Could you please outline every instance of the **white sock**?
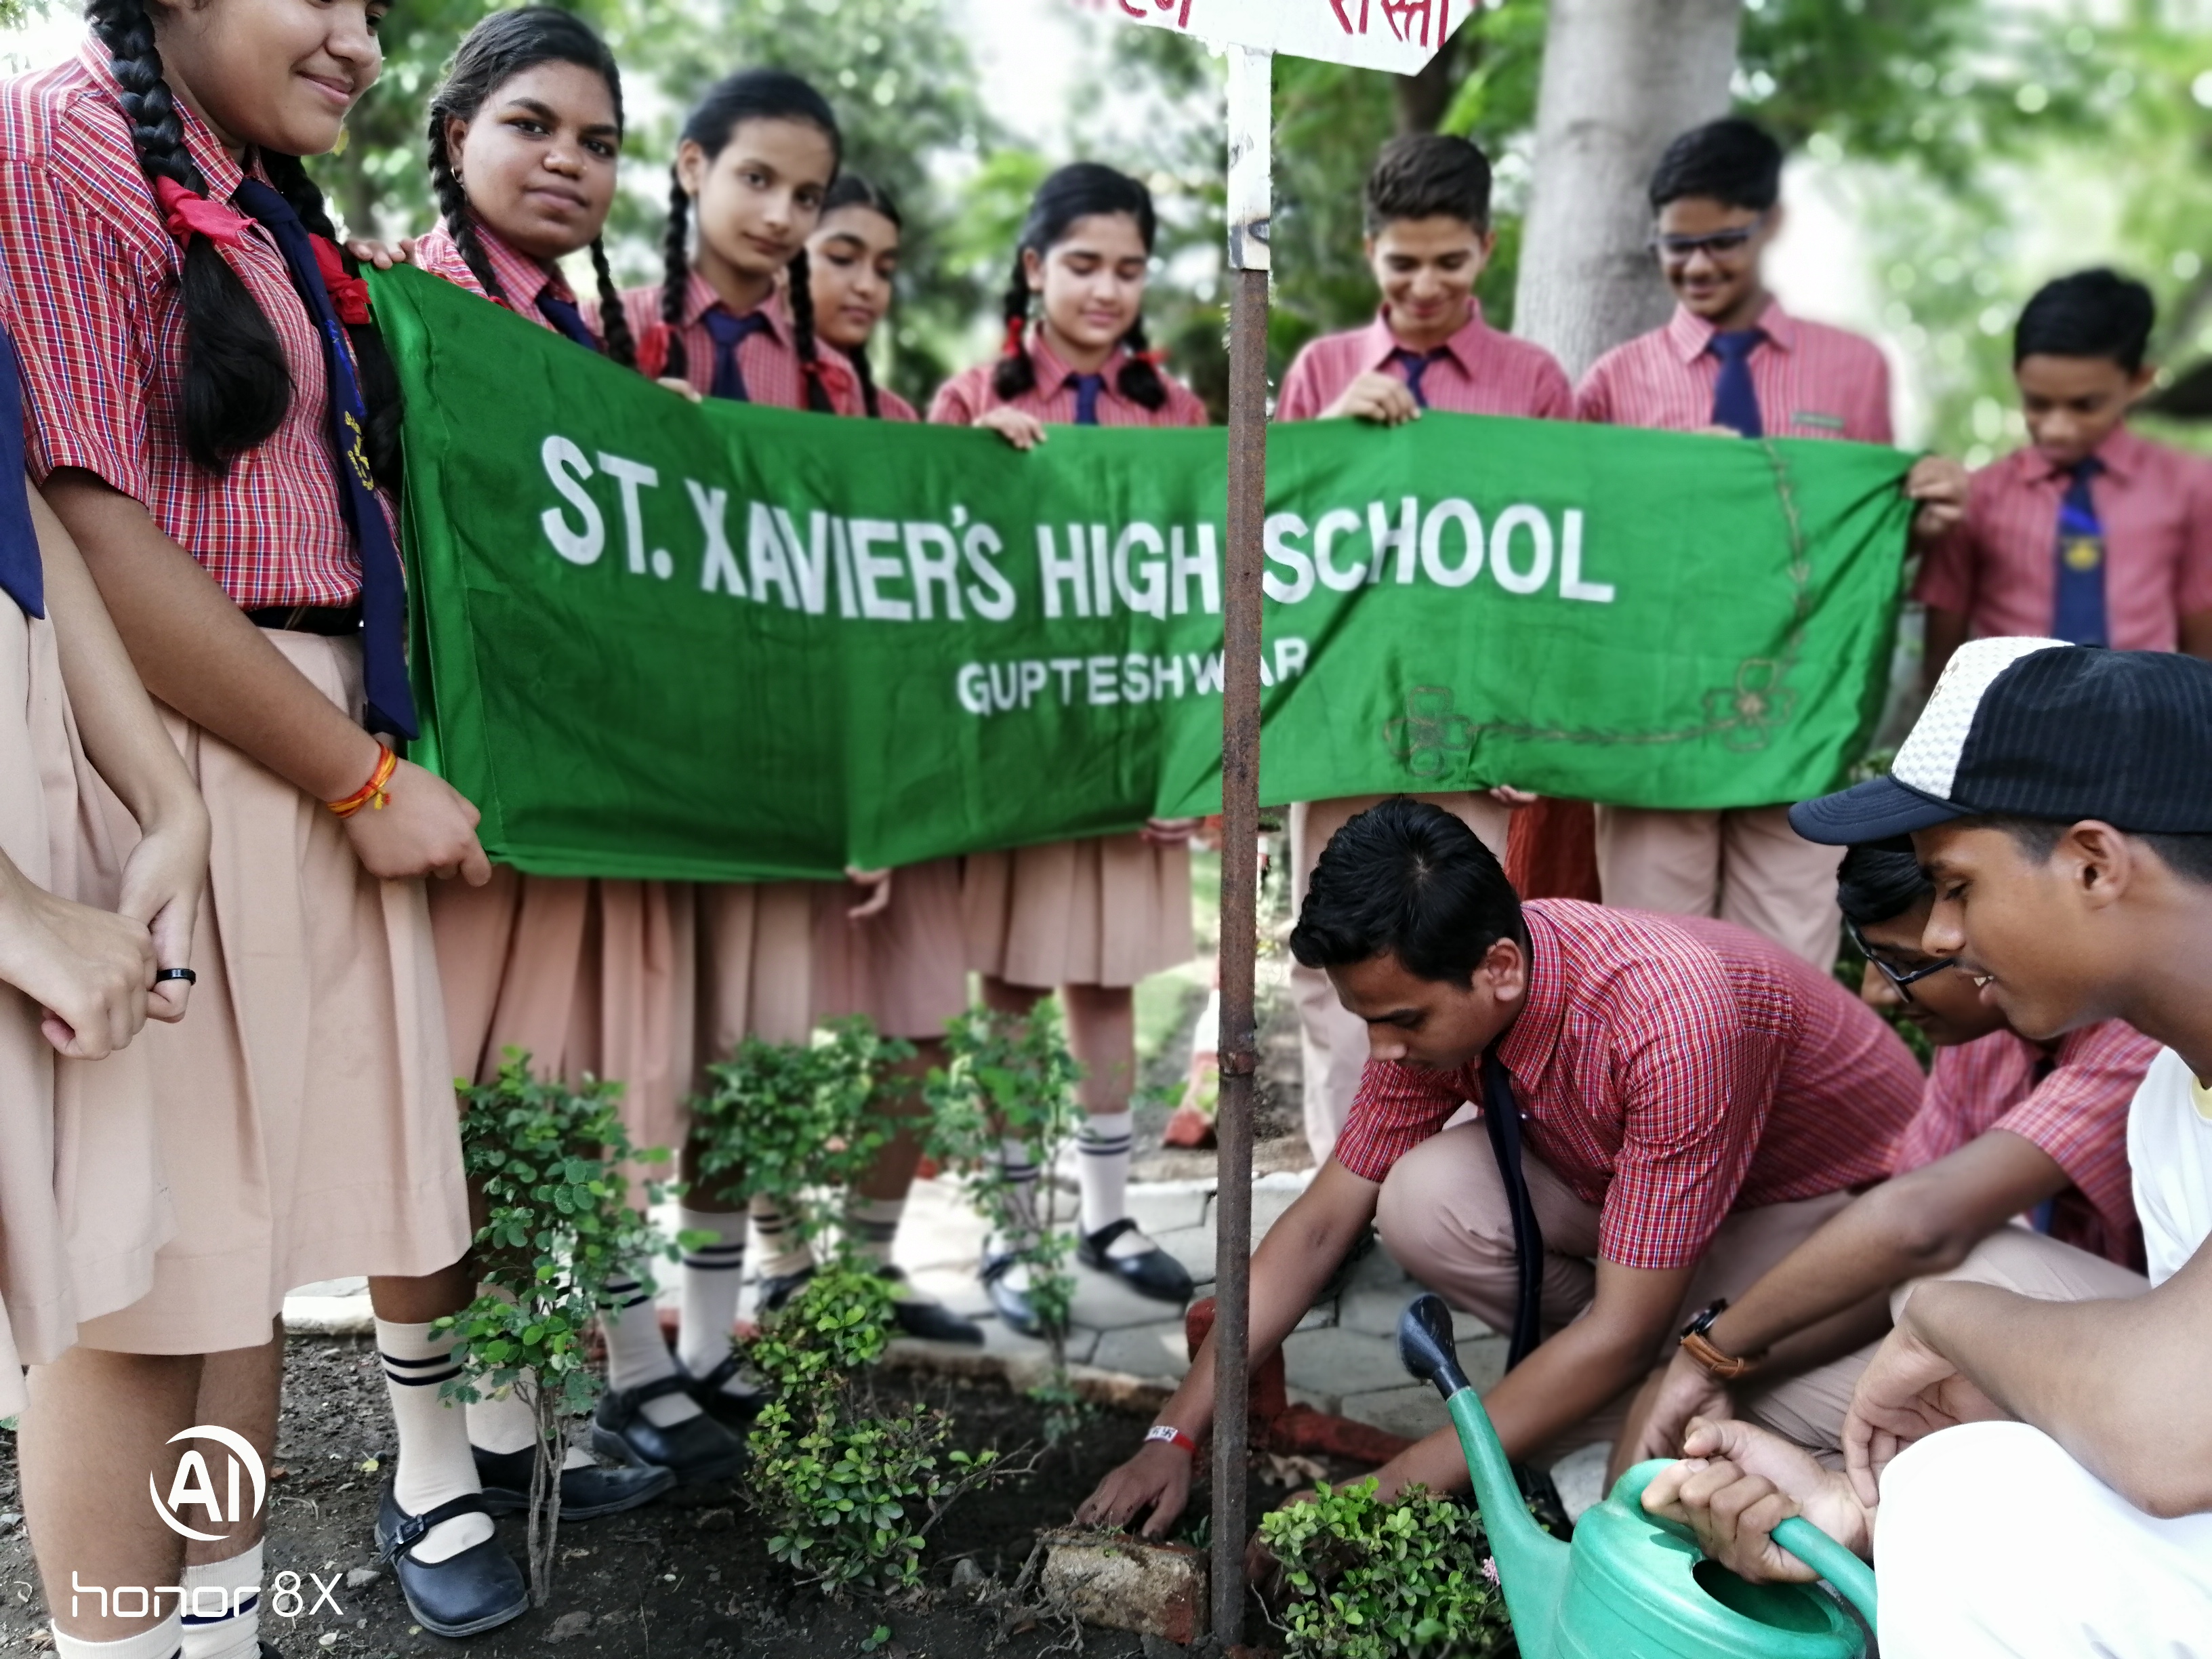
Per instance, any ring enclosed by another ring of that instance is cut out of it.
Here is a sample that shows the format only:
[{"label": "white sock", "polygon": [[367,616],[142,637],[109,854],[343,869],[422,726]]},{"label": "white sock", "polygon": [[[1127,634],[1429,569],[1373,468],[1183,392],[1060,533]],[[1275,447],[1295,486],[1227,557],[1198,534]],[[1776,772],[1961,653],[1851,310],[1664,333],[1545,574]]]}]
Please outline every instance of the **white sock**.
[{"label": "white sock", "polygon": [[810,1244],[798,1232],[789,1216],[767,1198],[758,1196],[751,1202],[750,1215],[756,1238],[758,1275],[764,1279],[789,1277],[815,1265],[815,1258]]},{"label": "white sock", "polygon": [[[536,1411],[532,1399],[533,1377],[525,1377],[488,1398],[466,1404],[465,1413],[471,1447],[491,1454],[512,1454],[533,1448],[537,1435]],[[593,1459],[582,1447],[568,1446],[562,1465],[564,1469],[597,1467]]]},{"label": "white sock", "polygon": [[[452,1333],[434,1334],[430,1323],[398,1323],[376,1320],[377,1344],[384,1366],[399,1449],[394,1479],[394,1500],[404,1513],[418,1516],[456,1498],[480,1492],[464,1413],[442,1397],[441,1386],[460,1374],[451,1357]],[[491,1517],[478,1513],[459,1516],[439,1524],[409,1553],[426,1565],[443,1561],[494,1536]]]},{"label": "white sock", "polygon": [[72,1637],[53,1626],[54,1652],[58,1659],[174,1659],[182,1650],[183,1638],[179,1619],[173,1613],[155,1626],[139,1634],[112,1642],[95,1642]]},{"label": "white sock", "polygon": [[255,1659],[258,1652],[259,1590],[264,1564],[264,1546],[258,1542],[242,1554],[222,1562],[186,1565],[182,1582],[185,1592],[182,1639],[184,1659]]},{"label": "white sock", "polygon": [[1078,1133],[1078,1170],[1081,1209],[1080,1225],[1085,1234],[1093,1234],[1124,1218],[1127,1212],[1127,1192],[1133,1157],[1133,1113],[1126,1109],[1116,1113],[1087,1115]]},{"label": "white sock", "polygon": [[679,1212],[679,1232],[712,1233],[715,1242],[685,1253],[681,1271],[681,1319],[678,1354],[685,1370],[696,1377],[706,1377],[729,1356],[742,1285],[747,1218],[744,1212],[700,1212],[685,1208]]},{"label": "white sock", "polygon": [[[664,1339],[652,1298],[635,1278],[610,1279],[605,1288],[617,1304],[601,1314],[608,1356],[609,1386],[619,1391],[638,1388],[677,1375],[679,1369]],[[685,1394],[671,1394],[646,1402],[640,1410],[655,1427],[668,1428],[702,1414],[700,1407]]]},{"label": "white sock", "polygon": [[848,1194],[844,1212],[844,1228],[854,1257],[878,1268],[891,1267],[895,1243],[906,1206],[906,1200],[869,1199],[855,1194]]},{"label": "white sock", "polygon": [[[1000,1151],[1000,1165],[1008,1188],[1006,1201],[1011,1229],[993,1228],[983,1246],[986,1260],[1028,1249],[1034,1241],[1037,1227],[1036,1194],[1041,1173],[1032,1148],[1018,1140],[1004,1139]],[[1002,1276],[1001,1282],[1019,1293],[1030,1289],[1027,1263],[1017,1263]]]}]

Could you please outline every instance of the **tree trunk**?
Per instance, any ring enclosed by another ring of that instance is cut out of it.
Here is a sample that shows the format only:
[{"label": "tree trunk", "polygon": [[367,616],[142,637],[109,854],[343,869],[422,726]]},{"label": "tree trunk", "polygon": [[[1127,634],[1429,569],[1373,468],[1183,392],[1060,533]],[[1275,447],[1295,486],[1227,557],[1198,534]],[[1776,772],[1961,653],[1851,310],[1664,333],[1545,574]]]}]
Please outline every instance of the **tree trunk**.
[{"label": "tree trunk", "polygon": [[1728,112],[1743,0],[1551,0],[1540,87],[1531,207],[1525,222],[1516,305],[1516,331],[1550,349],[1575,379],[1603,351],[1664,321],[1670,302],[1646,246],[1651,226],[1645,193],[1650,171],[1667,143],[1680,132]]}]

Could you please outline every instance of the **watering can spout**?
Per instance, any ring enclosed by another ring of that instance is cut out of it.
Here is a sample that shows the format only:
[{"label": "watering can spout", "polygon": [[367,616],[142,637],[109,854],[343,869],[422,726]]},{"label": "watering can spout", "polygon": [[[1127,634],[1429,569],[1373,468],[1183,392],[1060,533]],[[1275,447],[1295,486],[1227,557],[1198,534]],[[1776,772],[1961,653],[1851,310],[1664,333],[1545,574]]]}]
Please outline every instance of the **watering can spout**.
[{"label": "watering can spout", "polygon": [[1451,1312],[1439,1296],[1423,1295],[1405,1309],[1397,1331],[1400,1358],[1410,1375],[1437,1388],[1444,1399],[1461,1440],[1521,1651],[1527,1659],[1552,1659],[1561,1605],[1568,1585],[1570,1547],[1542,1531],[1532,1519],[1486,1412],[1456,1358]]}]

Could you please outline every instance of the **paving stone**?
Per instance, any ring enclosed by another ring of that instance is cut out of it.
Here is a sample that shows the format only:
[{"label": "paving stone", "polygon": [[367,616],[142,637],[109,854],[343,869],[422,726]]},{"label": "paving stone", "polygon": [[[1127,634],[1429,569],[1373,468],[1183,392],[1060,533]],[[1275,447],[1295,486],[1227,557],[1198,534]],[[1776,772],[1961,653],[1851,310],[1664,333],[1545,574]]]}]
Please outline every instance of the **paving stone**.
[{"label": "paving stone", "polygon": [[1074,1280],[1073,1317],[1075,1323],[1106,1331],[1158,1322],[1166,1318],[1180,1322],[1182,1310],[1173,1305],[1143,1297],[1115,1276],[1071,1260],[1068,1269]]},{"label": "paving stone", "polygon": [[1209,1283],[1216,1277],[1215,1234],[1211,1225],[1185,1228],[1153,1235],[1155,1243],[1181,1261],[1196,1282]]},{"label": "paving stone", "polygon": [[1293,1405],[1304,1405],[1329,1415],[1340,1415],[1341,1401],[1339,1396],[1317,1392],[1293,1386],[1286,1389],[1287,1401]]},{"label": "paving stone", "polygon": [[1480,1392],[1486,1392],[1504,1377],[1510,1341],[1505,1337],[1486,1334],[1458,1341],[1455,1346],[1460,1363],[1473,1386]]},{"label": "paving stone", "polygon": [[1103,1334],[1087,1362],[1103,1370],[1145,1377],[1179,1379],[1188,1370],[1185,1343],[1181,1321],[1144,1327],[1132,1327]]},{"label": "paving stone", "polygon": [[1251,1237],[1255,1246],[1264,1237],[1270,1228],[1310,1184],[1314,1170],[1294,1172],[1276,1172],[1258,1178],[1253,1184]]},{"label": "paving stone", "polygon": [[1341,1415],[1416,1440],[1445,1425],[1449,1420],[1442,1400],[1434,1389],[1420,1383],[1347,1395],[1342,1402]]},{"label": "paving stone", "polygon": [[1163,1232],[1204,1225],[1215,1182],[1207,1180],[1133,1185],[1128,1191],[1127,1204],[1128,1212],[1146,1231],[1156,1237]]},{"label": "paving stone", "polygon": [[1403,1385],[1409,1379],[1397,1361],[1393,1345],[1340,1328],[1292,1334],[1284,1343],[1287,1380],[1297,1386],[1323,1393],[1348,1396]]},{"label": "paving stone", "polygon": [[1552,1464],[1551,1473],[1571,1519],[1578,1520],[1584,1512],[1601,1501],[1605,1494],[1604,1478],[1612,1449],[1608,1443],[1596,1443],[1577,1449]]},{"label": "paving stone", "polygon": [[972,1319],[990,1313],[993,1304],[972,1264],[957,1267],[934,1267],[908,1270],[908,1281],[917,1289],[933,1296],[956,1313]]},{"label": "paving stone", "polygon": [[1294,1328],[1294,1333],[1329,1328],[1340,1323],[1340,1304],[1332,1301],[1321,1304],[1309,1310]]}]

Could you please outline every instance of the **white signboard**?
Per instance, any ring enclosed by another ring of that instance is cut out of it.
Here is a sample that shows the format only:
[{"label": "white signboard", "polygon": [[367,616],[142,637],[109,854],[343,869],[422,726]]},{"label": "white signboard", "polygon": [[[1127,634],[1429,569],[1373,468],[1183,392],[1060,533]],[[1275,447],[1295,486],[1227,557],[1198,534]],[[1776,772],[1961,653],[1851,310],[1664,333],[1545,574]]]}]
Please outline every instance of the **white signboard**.
[{"label": "white signboard", "polygon": [[1089,9],[1188,34],[1217,46],[1229,45],[1408,76],[1423,70],[1482,0],[1090,0]]}]

